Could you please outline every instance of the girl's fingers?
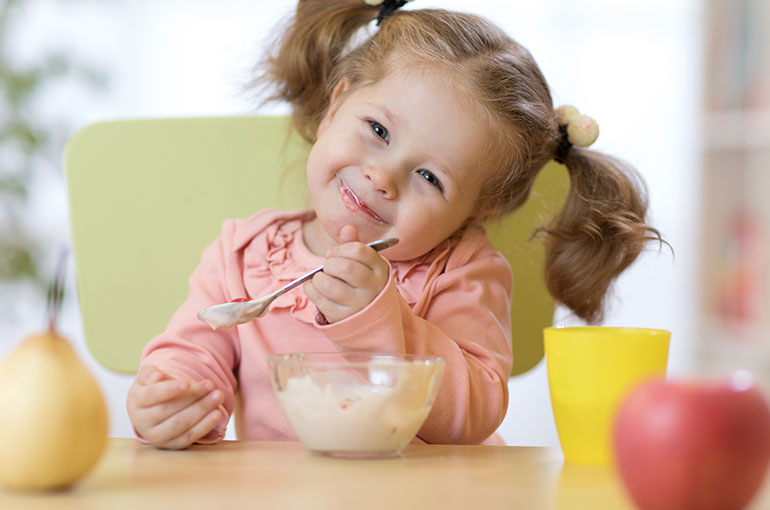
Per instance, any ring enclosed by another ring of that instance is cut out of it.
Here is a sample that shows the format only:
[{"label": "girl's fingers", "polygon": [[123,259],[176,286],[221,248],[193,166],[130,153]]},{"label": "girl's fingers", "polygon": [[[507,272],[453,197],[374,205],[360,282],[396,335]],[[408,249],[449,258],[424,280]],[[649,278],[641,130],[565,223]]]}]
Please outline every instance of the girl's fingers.
[{"label": "girl's fingers", "polygon": [[319,291],[331,299],[340,302],[345,302],[351,304],[351,300],[357,300],[362,297],[368,301],[381,291],[387,282],[388,274],[387,264],[382,268],[378,268],[374,270],[358,261],[344,258],[330,258],[324,265],[324,270],[314,276],[314,281]]},{"label": "girl's fingers", "polygon": [[[348,283],[335,276],[327,274],[325,271],[315,274],[312,280],[313,289],[324,298],[335,304],[342,305],[351,301],[355,296],[355,288]],[[318,304],[311,296],[307,296],[312,300]]]},{"label": "girl's fingers", "polygon": [[[148,405],[143,408],[146,421],[153,425],[159,423],[195,402],[209,393],[214,389],[214,385],[209,381],[204,381],[192,384],[181,381],[173,381],[179,385],[177,387],[165,388],[165,382],[159,383],[154,386],[164,385],[164,388],[158,388],[157,398],[154,404]],[[187,385],[187,389],[181,390],[184,385]]]},{"label": "girl's fingers", "polygon": [[156,446],[172,448],[184,448],[207,433],[215,427],[222,418],[221,412],[217,411],[219,420],[213,420],[211,415],[222,403],[224,398],[221,391],[215,390],[196,400],[151,428],[146,439]]},{"label": "girl's fingers", "polygon": [[332,307],[339,308],[343,306],[340,302],[334,301],[330,299],[316,287],[312,279],[311,282],[307,283],[304,288],[305,293],[310,300],[325,314],[330,311]]},{"label": "girl's fingers", "polygon": [[331,259],[335,258],[350,259],[358,262],[373,270],[384,264],[384,262],[378,253],[372,248],[360,242],[353,242],[339,245],[333,248],[329,251],[327,256]]},{"label": "girl's fingers", "polygon": [[147,408],[178,397],[183,395],[190,390],[190,383],[183,381],[172,379],[167,379],[159,382],[149,384],[142,386],[136,387],[136,403],[138,407]]},{"label": "girl's fingers", "polygon": [[332,249],[330,256],[324,264],[324,272],[341,279],[356,287],[377,287],[381,288],[388,277],[389,271],[388,263],[372,248],[360,243],[349,243]]},{"label": "girl's fingers", "polygon": [[[305,292],[307,296],[315,305],[322,314],[327,323],[333,323],[348,317],[367,304],[364,300],[351,301],[343,303],[332,300],[317,290],[312,281],[305,285]],[[334,279],[327,276],[326,278]]]},{"label": "girl's fingers", "polygon": [[159,381],[167,377],[165,373],[153,365],[145,365],[140,368],[137,374],[136,381],[140,384],[145,385],[154,383]]},{"label": "girl's fingers", "polygon": [[180,449],[185,448],[207,434],[216,427],[223,420],[223,415],[218,409],[214,409],[207,414],[199,421],[194,425],[178,436],[168,441],[162,448],[175,449]]},{"label": "girl's fingers", "polygon": [[345,258],[334,257],[327,260],[324,265],[324,269],[322,273],[318,273],[314,276],[327,275],[336,278],[353,287],[362,287],[367,286],[367,282],[375,280],[374,272],[367,266],[356,260]]}]

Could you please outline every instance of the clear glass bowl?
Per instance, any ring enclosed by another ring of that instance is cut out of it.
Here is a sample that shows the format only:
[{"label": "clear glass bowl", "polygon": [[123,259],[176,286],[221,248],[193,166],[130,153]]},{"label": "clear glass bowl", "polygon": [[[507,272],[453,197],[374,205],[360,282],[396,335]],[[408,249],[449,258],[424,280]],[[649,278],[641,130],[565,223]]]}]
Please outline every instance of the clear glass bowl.
[{"label": "clear glass bowl", "polygon": [[343,352],[339,353],[295,353],[270,355],[268,359],[272,384],[281,409],[299,440],[311,451],[330,456],[349,457],[396,457],[414,437],[427,417],[438,391],[445,363],[441,357],[413,355]]}]

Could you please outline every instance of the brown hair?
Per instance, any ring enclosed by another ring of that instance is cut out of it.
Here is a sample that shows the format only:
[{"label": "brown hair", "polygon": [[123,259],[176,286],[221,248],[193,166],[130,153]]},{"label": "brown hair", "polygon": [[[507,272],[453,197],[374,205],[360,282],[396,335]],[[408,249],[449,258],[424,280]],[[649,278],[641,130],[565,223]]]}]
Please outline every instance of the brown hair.
[{"label": "brown hair", "polygon": [[[363,0],[300,0],[294,17],[281,32],[273,53],[258,65],[254,85],[268,87],[276,92],[269,99],[286,101],[293,107],[293,121],[300,134],[311,143],[315,141],[316,130],[328,107],[332,89],[344,76],[352,87],[376,82],[393,69],[410,65],[433,66],[448,72],[477,99],[498,137],[495,152],[499,153],[496,172],[481,194],[474,219],[481,222],[513,212],[526,202],[538,172],[552,159],[561,136],[548,85],[531,54],[492,23],[475,15],[431,9],[398,11],[385,19],[373,34],[360,41],[361,32],[376,16],[380,7],[367,5]],[[589,323],[602,319],[603,303],[611,282],[636,259],[649,239],[663,242],[658,231],[645,223],[647,207],[645,183],[628,164],[597,152],[573,147],[565,160],[572,184],[562,210],[548,227],[540,229],[546,247],[545,280],[551,295]]]}]

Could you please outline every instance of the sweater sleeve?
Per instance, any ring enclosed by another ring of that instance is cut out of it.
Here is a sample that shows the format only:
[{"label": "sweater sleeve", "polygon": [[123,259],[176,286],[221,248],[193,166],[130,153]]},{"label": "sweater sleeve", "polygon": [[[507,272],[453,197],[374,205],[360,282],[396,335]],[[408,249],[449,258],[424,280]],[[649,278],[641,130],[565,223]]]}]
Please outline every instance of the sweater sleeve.
[{"label": "sweater sleeve", "polygon": [[212,443],[223,439],[228,419],[235,406],[235,393],[237,386],[234,369],[240,357],[235,328],[224,328],[215,331],[196,317],[197,312],[206,307],[229,300],[224,283],[232,272],[238,268],[228,271],[228,264],[235,263],[236,258],[231,256],[224,240],[228,238],[227,231],[234,229],[233,225],[226,223],[221,237],[203,251],[200,263],[189,279],[189,292],[185,301],[172,316],[165,331],[150,341],[143,351],[141,365],[154,365],[172,377],[193,382],[209,378],[224,395],[224,401],[220,409],[225,416],[221,424],[206,436],[200,439],[198,443]]},{"label": "sweater sleeve", "polygon": [[437,355],[445,359],[446,365],[439,393],[429,416],[417,436],[428,443],[474,444],[482,442],[492,434],[503,420],[507,407],[507,381],[512,365],[510,310],[512,279],[510,267],[504,257],[494,250],[484,250],[463,264],[446,270],[432,281],[429,287],[430,297],[419,317],[398,292],[393,279],[393,270],[385,288],[366,308],[339,322],[319,327],[340,350],[358,350]]}]

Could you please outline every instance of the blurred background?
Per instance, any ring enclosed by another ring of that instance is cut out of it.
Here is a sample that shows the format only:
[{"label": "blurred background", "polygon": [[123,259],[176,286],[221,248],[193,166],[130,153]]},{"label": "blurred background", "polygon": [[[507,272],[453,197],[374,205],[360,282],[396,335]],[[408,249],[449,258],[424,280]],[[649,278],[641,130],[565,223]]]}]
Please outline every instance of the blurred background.
[{"label": "blurred background", "polygon": [[[532,52],[550,83],[556,105],[570,103],[598,120],[602,133],[595,147],[630,161],[643,174],[650,191],[651,219],[676,252],[652,246],[617,282],[604,325],[664,328],[673,332],[668,369],[673,376],[719,376],[740,367],[752,368],[767,388],[770,371],[770,274],[770,205],[763,195],[770,185],[770,4],[765,0],[586,0],[439,1],[418,0],[407,8],[436,7],[474,12],[494,20]],[[288,113],[284,104],[261,108],[242,88],[275,23],[293,11],[294,1],[198,0],[0,0],[0,358],[29,334],[45,328],[45,289],[54,272],[57,259],[70,242],[66,186],[60,159],[67,140],[81,127],[105,119]],[[557,445],[543,362],[531,371],[512,380],[509,412],[500,432],[511,444]],[[112,436],[131,436],[124,398],[132,378],[107,371],[92,360],[84,345],[75,285],[75,269],[70,256],[66,297],[59,330],[71,340],[97,377],[109,401]],[[558,324],[577,323],[561,309],[554,320]]]}]

